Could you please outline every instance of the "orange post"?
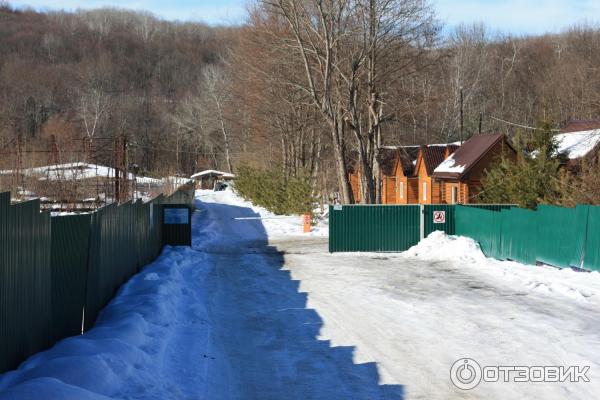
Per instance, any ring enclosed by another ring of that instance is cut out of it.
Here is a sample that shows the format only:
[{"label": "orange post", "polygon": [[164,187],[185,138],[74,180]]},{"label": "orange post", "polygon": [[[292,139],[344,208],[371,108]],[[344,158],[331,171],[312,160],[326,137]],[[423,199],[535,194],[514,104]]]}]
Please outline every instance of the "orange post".
[{"label": "orange post", "polygon": [[303,219],[304,233],[309,233],[311,230],[311,214],[304,214],[303,217]]}]

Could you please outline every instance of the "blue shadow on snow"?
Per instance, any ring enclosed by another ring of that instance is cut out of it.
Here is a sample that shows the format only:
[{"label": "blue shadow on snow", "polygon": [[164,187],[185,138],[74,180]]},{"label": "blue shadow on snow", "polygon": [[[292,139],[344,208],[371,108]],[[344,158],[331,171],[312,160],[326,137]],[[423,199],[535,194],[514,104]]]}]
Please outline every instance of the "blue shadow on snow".
[{"label": "blue shadow on snow", "polygon": [[[317,340],[323,322],[317,311],[307,308],[307,294],[299,291],[300,282],[292,279],[289,271],[283,270],[285,254],[269,244],[266,231],[260,219],[237,219],[261,217],[248,208],[219,204],[207,204],[198,202],[198,207],[208,209],[194,219],[194,247],[210,256],[215,265],[208,278],[208,287],[218,288],[211,296],[207,309],[212,326],[212,337],[219,342],[231,363],[235,375],[229,378],[237,385],[236,390],[242,398],[266,400],[271,399],[359,399],[364,400],[387,399],[404,399],[404,385],[381,385],[376,362],[354,364],[353,359],[354,346],[331,346],[329,341]],[[211,236],[217,214],[225,227],[229,223],[231,236],[241,235],[238,240],[224,241]],[[242,240],[242,235],[247,235],[248,240]]]}]

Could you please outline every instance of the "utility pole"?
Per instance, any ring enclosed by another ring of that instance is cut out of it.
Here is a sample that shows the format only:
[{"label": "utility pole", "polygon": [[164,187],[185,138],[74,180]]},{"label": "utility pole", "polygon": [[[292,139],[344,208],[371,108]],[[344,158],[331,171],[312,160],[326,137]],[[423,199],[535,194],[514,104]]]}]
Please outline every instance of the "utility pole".
[{"label": "utility pole", "polygon": [[[123,169],[124,181],[123,190],[124,194],[123,199],[126,200],[126,196],[128,199],[129,195],[128,193],[127,193],[129,185],[127,185],[128,179],[129,179],[128,170],[128,158],[127,143],[127,139],[126,135],[123,135],[122,138],[123,163]],[[132,196],[133,198],[133,194],[132,192]]]},{"label": "utility pole", "polygon": [[120,185],[119,156],[120,149],[119,142],[119,137],[115,137],[113,147],[113,155],[114,177],[114,192],[115,200],[118,204],[120,201]]},{"label": "utility pole", "polygon": [[461,86],[460,86],[460,141],[461,145],[463,144],[464,134],[464,116],[463,112],[464,108],[463,87]]},{"label": "utility pole", "polygon": [[55,135],[51,135],[50,139],[51,141],[51,146],[50,144],[51,150],[50,163],[55,165],[59,163],[59,152],[57,143]]},{"label": "utility pole", "polygon": [[20,178],[22,166],[22,136],[20,133],[17,138],[17,151],[16,164],[16,168],[15,185],[17,189],[16,189],[18,192],[18,187],[20,184]]},{"label": "utility pole", "polygon": [[479,120],[479,126],[478,131],[481,136],[482,133],[482,123],[483,115],[480,111]]}]

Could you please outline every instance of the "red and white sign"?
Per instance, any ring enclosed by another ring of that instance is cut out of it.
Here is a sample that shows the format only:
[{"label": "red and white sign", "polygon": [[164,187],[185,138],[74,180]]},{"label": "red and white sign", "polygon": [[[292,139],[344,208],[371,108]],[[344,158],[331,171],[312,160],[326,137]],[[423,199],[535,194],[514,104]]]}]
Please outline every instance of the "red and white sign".
[{"label": "red and white sign", "polygon": [[443,224],[446,222],[446,218],[445,211],[434,211],[433,214],[433,222],[436,224]]}]

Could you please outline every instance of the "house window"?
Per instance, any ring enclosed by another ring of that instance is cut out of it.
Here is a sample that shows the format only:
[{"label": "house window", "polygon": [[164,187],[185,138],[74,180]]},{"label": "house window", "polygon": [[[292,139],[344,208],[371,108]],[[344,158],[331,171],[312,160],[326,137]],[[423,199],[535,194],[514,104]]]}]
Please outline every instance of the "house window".
[{"label": "house window", "polygon": [[451,204],[456,204],[457,202],[458,189],[456,186],[452,186],[451,189]]},{"label": "house window", "polygon": [[399,196],[402,200],[404,197],[404,182],[400,182],[399,186],[400,196]]},{"label": "house window", "polygon": [[423,200],[427,200],[427,183],[425,182],[423,182],[423,191],[422,189],[423,195]]}]

